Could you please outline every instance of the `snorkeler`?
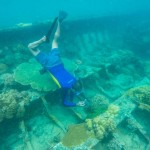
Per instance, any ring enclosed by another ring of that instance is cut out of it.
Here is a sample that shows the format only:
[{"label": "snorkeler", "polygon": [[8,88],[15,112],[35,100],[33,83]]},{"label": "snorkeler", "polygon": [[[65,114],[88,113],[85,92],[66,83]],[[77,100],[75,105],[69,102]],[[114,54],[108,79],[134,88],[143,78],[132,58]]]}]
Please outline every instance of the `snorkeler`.
[{"label": "snorkeler", "polygon": [[49,72],[53,79],[55,81],[59,88],[61,88],[62,94],[63,104],[66,106],[71,106],[69,107],[76,106],[84,106],[86,98],[84,98],[83,102],[82,100],[76,103],[75,103],[72,101],[74,97],[74,96],[78,96],[81,92],[82,94],[82,86],[80,82],[65,69],[63,64],[61,60],[60,53],[58,47],[58,40],[60,36],[60,25],[63,19],[62,15],[60,13],[59,17],[54,20],[55,22],[53,25],[53,27],[56,22],[57,27],[55,32],[54,37],[52,41],[52,46],[51,51],[47,54],[39,50],[38,46],[46,42],[49,40],[47,36],[42,37],[40,40],[34,42],[29,44],[28,47],[31,52],[35,57],[38,62],[42,65],[44,69],[41,70],[41,73],[45,72],[46,69]]}]

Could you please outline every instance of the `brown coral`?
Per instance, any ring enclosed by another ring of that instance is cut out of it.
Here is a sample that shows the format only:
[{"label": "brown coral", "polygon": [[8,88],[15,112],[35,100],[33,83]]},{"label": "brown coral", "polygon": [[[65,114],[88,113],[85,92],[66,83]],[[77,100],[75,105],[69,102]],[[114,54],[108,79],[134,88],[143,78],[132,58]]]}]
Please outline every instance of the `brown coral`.
[{"label": "brown coral", "polygon": [[2,122],[4,118],[9,119],[10,119],[14,117],[21,117],[23,116],[25,111],[24,106],[24,105],[28,104],[32,94],[28,92],[22,91],[24,92],[19,92],[16,90],[11,90],[4,92],[1,94],[0,95],[0,122]]},{"label": "brown coral", "polygon": [[103,117],[97,117],[93,119],[87,119],[86,122],[86,127],[89,131],[94,132],[96,138],[99,138],[97,139],[102,140],[104,137],[105,136],[110,132],[111,132],[115,129],[115,125],[112,119]]},{"label": "brown coral", "polygon": [[113,131],[114,131],[114,130],[116,126],[113,120],[116,115],[117,115],[119,111],[119,107],[115,105],[110,105],[105,113],[99,116],[92,119],[87,119],[86,122],[86,127],[90,132],[94,132],[94,133],[97,139],[98,138],[100,140],[101,140],[109,133]]}]

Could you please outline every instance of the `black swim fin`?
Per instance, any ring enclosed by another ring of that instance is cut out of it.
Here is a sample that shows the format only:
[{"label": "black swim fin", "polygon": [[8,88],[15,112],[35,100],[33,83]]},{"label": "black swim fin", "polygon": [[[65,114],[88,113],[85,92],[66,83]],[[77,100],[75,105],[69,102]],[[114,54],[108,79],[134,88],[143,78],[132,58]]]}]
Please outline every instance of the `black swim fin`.
[{"label": "black swim fin", "polygon": [[63,20],[67,18],[68,14],[64,11],[60,11],[59,14],[58,18],[60,23],[62,23]]},{"label": "black swim fin", "polygon": [[50,39],[50,37],[55,26],[57,22],[58,18],[59,17],[55,17],[51,26],[49,30],[46,35],[46,42],[48,43]]},{"label": "black swim fin", "polygon": [[49,30],[46,35],[46,42],[48,43],[50,39],[50,37],[52,33],[52,31],[53,31],[58,20],[59,20],[60,23],[62,23],[62,21],[69,15],[64,11],[60,11],[58,17],[55,17],[51,26]]}]

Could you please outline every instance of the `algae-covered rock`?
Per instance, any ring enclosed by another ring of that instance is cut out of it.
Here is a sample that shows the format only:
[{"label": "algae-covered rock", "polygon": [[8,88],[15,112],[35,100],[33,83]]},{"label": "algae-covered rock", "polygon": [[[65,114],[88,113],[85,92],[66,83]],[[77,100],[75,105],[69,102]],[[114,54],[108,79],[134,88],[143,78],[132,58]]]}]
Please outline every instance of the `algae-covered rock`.
[{"label": "algae-covered rock", "polygon": [[150,86],[138,86],[140,87],[133,88],[128,91],[127,92],[124,96],[130,98],[128,99],[132,100],[137,103],[139,108],[147,111],[150,112]]},{"label": "algae-covered rock", "polygon": [[[57,89],[58,88],[56,84],[53,80],[48,72],[42,75],[40,74],[39,70],[42,68],[40,64],[38,63],[33,59],[32,58],[29,62],[23,63],[18,66],[14,71],[14,75],[15,81],[23,85],[31,85],[32,88],[37,90],[40,91],[52,91]],[[67,69],[71,72],[75,69],[75,65],[73,63],[66,59],[63,59],[63,61]]]}]

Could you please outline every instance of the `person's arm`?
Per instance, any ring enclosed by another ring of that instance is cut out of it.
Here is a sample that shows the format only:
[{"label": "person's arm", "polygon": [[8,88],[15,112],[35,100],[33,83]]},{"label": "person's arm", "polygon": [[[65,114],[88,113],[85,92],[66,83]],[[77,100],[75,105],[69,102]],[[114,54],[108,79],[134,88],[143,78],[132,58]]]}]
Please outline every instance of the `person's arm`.
[{"label": "person's arm", "polygon": [[76,103],[74,103],[70,101],[65,100],[64,103],[63,101],[64,106],[69,107],[73,107],[77,106]]},{"label": "person's arm", "polygon": [[60,36],[60,23],[61,22],[57,21],[57,28],[55,32],[54,37],[52,43],[52,49],[57,48],[58,48],[58,40]]},{"label": "person's arm", "polygon": [[39,40],[31,43],[29,43],[28,47],[31,53],[35,56],[39,54],[40,50],[39,51],[38,46],[46,41],[46,37],[45,36],[43,37]]},{"label": "person's arm", "polygon": [[64,106],[71,107],[80,106],[81,107],[85,106],[85,101],[80,101],[76,103],[64,100],[66,101],[63,102]]}]

